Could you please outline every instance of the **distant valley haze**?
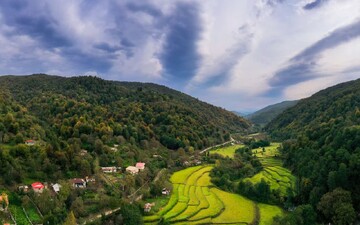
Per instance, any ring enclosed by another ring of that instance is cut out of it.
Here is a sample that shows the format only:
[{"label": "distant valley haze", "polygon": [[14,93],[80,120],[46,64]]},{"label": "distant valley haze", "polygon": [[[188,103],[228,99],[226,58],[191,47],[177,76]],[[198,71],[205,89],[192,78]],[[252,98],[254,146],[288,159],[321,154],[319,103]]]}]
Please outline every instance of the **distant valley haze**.
[{"label": "distant valley haze", "polygon": [[0,75],[19,75],[39,73],[66,76],[93,75],[107,80],[151,82],[168,86],[215,105],[237,112],[253,112],[268,105],[287,100],[294,100],[307,97],[324,88],[360,77],[360,0],[243,0],[209,1],[191,0],[105,0],[101,1],[69,0],[36,1],[24,0],[1,0],[0,5]]}]

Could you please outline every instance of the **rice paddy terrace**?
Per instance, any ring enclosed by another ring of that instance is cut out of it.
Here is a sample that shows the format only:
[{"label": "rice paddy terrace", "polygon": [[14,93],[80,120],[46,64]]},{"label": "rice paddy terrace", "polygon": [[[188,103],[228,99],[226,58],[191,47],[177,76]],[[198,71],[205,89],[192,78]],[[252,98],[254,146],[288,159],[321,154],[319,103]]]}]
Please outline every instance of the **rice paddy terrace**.
[{"label": "rice paddy terrace", "polygon": [[246,198],[239,195],[226,192],[214,187],[210,180],[209,173],[213,166],[198,166],[188,168],[174,173],[171,178],[173,185],[173,190],[171,196],[167,205],[154,215],[144,217],[145,224],[157,224],[161,220],[174,224],[239,224],[243,225],[252,224],[258,224],[265,225],[271,223],[274,216],[284,214],[279,207],[265,204],[258,204]]},{"label": "rice paddy terrace", "polygon": [[286,196],[288,187],[294,190],[296,181],[296,177],[292,175],[290,171],[282,166],[282,161],[277,156],[279,155],[278,148],[281,145],[278,143],[273,143],[269,146],[264,148],[252,149],[253,153],[258,157],[264,168],[264,169],[257,174],[250,178],[245,179],[244,181],[249,181],[254,184],[259,182],[263,179],[270,185],[271,190],[279,190],[281,196]]}]

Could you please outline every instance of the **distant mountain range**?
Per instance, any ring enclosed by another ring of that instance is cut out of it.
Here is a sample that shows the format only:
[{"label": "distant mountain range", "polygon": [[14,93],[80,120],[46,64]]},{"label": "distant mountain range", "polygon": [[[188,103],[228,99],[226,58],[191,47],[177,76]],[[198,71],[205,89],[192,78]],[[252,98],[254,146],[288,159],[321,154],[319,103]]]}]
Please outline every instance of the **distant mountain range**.
[{"label": "distant mountain range", "polygon": [[244,117],[245,117],[253,113],[253,111],[246,111],[240,112],[236,111],[232,111],[233,113],[239,116]]},{"label": "distant mountain range", "polygon": [[271,105],[268,106],[253,113],[243,116],[255,124],[262,126],[264,126],[274,119],[280,114],[287,109],[297,104],[298,100],[293,100],[295,101],[283,101],[283,102]]}]

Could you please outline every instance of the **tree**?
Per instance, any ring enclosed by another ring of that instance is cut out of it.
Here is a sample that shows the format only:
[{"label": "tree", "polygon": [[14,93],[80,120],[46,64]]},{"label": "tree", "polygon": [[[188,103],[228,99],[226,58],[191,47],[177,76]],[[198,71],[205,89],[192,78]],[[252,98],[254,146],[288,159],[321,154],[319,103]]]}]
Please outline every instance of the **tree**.
[{"label": "tree", "polygon": [[310,205],[301,205],[297,207],[297,208],[294,212],[290,213],[283,217],[278,217],[280,216],[275,217],[274,220],[273,225],[312,225],[316,224],[316,214],[312,206]]},{"label": "tree", "polygon": [[337,172],[333,171],[331,171],[330,173],[329,171],[328,178],[328,183],[327,181],[329,189],[332,190],[336,187],[337,183]]},{"label": "tree", "polygon": [[340,188],[338,188],[333,191],[329,192],[322,196],[317,208],[324,216],[327,221],[331,221],[335,224],[339,225],[343,225],[352,224],[354,221],[356,216],[355,211],[352,204],[351,193]]},{"label": "tree", "polygon": [[334,224],[341,225],[345,225],[352,224],[356,217],[356,214],[352,204],[350,203],[341,203],[343,204],[339,204],[335,209],[335,214],[332,219],[334,223]]},{"label": "tree", "polygon": [[120,213],[121,213],[123,220],[124,224],[127,225],[139,225],[143,224],[142,217],[141,213],[140,213],[139,209],[136,205],[132,204],[123,204],[121,207]]},{"label": "tree", "polygon": [[77,197],[73,203],[72,202],[71,208],[73,212],[74,210],[74,214],[79,217],[83,216],[85,209],[84,210],[84,205],[83,201],[81,197]]},{"label": "tree", "polygon": [[257,194],[258,198],[259,201],[263,202],[267,202],[270,198],[271,193],[270,186],[270,185],[266,183],[266,181],[262,178],[260,182],[255,185],[255,190]]},{"label": "tree", "polygon": [[71,212],[67,215],[67,219],[66,217],[64,224],[63,222],[63,225],[77,225],[75,216],[74,215],[73,211],[69,211]]},{"label": "tree", "polygon": [[63,180],[62,180],[60,181],[59,182],[59,183],[61,186],[60,192],[58,193],[58,197],[60,201],[61,202],[65,202],[65,200],[67,200],[71,192],[71,188],[69,183],[67,181]]},{"label": "tree", "polygon": [[312,225],[316,223],[316,214],[312,206],[310,205],[301,205],[296,208],[295,213],[296,215],[297,213],[298,217],[301,217],[303,225]]}]

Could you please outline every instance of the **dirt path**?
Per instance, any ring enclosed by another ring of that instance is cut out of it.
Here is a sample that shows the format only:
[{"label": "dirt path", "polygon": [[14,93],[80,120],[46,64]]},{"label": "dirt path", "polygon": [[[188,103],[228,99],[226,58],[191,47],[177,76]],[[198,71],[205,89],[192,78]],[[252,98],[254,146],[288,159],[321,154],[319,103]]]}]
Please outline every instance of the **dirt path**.
[{"label": "dirt path", "polygon": [[220,147],[227,144],[234,142],[235,141],[230,135],[230,141],[225,142],[214,146],[211,146],[201,151],[200,150],[200,154],[202,154],[214,148]]},{"label": "dirt path", "polygon": [[119,206],[118,208],[111,210],[106,211],[102,213],[97,214],[92,216],[84,222],[81,224],[87,224],[95,221],[99,219],[102,219],[100,218],[104,215],[107,216],[112,214],[120,210],[121,209]]}]

